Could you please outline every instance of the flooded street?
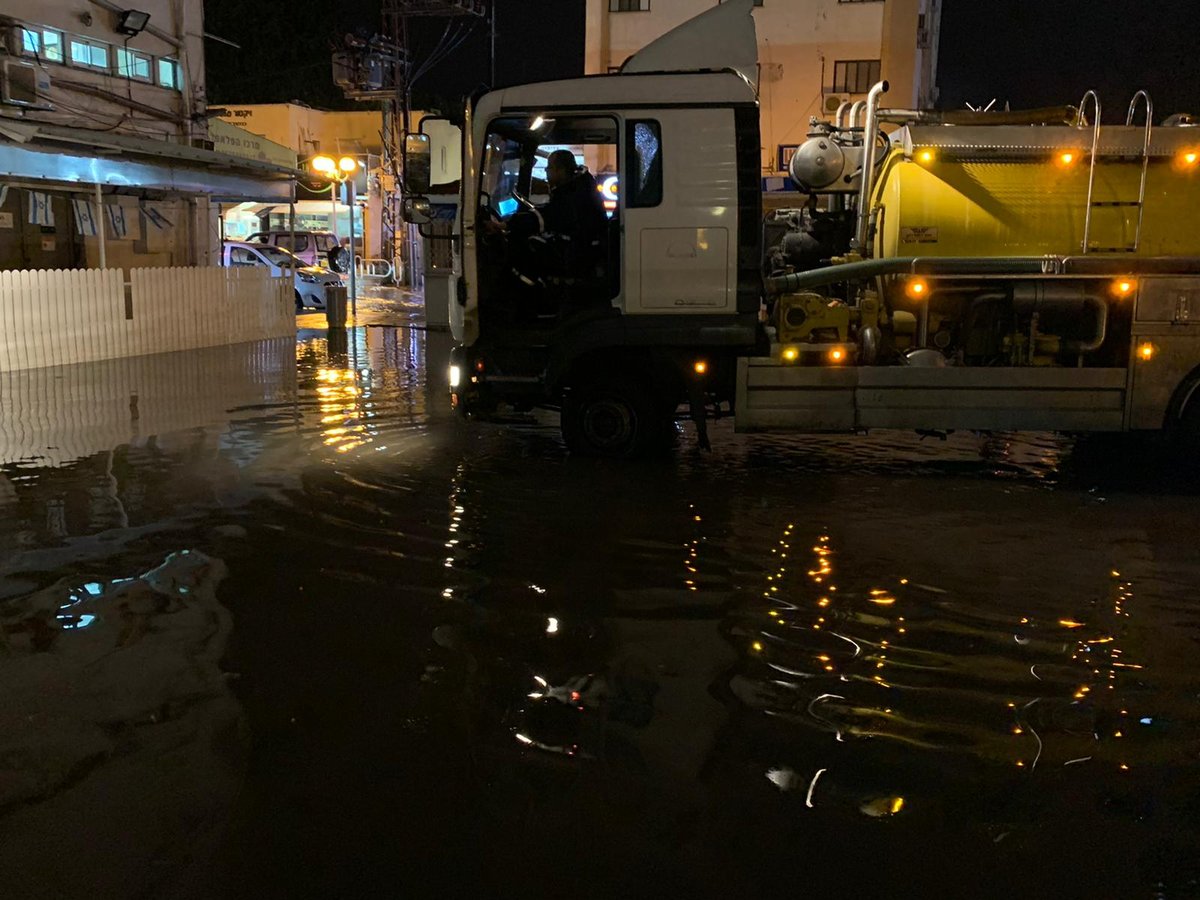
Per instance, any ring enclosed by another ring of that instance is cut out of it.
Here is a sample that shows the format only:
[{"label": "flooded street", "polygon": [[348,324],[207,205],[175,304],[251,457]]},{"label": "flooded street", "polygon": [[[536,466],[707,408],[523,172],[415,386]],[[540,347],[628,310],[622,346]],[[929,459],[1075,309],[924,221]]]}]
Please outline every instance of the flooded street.
[{"label": "flooded street", "polygon": [[712,426],[713,453],[698,452],[689,426],[671,458],[635,464],[568,458],[551,415],[487,424],[460,422],[446,401],[449,335],[393,324],[356,329],[341,342],[302,319],[299,339],[1,376],[0,448],[0,896],[15,897],[645,896],[703,896],[1200,897],[1200,488],[1139,443],[957,434],[942,442],[886,432],[853,439],[734,435],[729,421]]}]

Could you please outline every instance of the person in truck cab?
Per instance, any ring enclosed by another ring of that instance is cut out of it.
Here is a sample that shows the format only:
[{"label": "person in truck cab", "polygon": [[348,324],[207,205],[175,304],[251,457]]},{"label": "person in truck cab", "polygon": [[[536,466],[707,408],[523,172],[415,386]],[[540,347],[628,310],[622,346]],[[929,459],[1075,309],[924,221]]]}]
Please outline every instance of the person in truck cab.
[{"label": "person in truck cab", "polygon": [[514,270],[522,282],[530,286],[547,279],[574,282],[592,280],[602,276],[607,254],[608,220],[596,180],[587,169],[578,165],[570,150],[560,149],[549,154],[546,170],[550,194],[548,202],[540,207],[528,207],[514,214],[506,224],[492,223],[487,227],[494,232],[504,231],[508,234],[510,259]]}]

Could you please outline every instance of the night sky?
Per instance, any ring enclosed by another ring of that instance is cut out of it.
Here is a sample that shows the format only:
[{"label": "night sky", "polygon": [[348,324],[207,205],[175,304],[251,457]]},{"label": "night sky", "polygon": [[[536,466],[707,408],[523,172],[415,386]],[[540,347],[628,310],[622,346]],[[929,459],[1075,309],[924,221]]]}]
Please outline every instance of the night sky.
[{"label": "night sky", "polygon": [[1200,54],[1196,53],[1200,5],[1194,0],[1115,0],[944,0],[940,61],[941,106],[960,109],[966,101],[978,106],[996,98],[1001,108],[1007,99],[1014,109],[1078,103],[1086,89],[1096,89],[1102,101],[1105,120],[1123,119],[1131,96],[1137,89],[1146,88],[1154,100],[1156,122],[1172,113],[1186,111],[1200,114]]},{"label": "night sky", "polygon": [[[376,33],[382,26],[379,0],[292,0],[283,16],[276,5],[206,0],[206,31],[242,44],[243,52],[206,40],[210,103],[217,104],[276,102],[300,99],[318,108],[362,108],[346,101],[330,79],[330,42],[359,27]],[[584,0],[497,0],[497,83],[507,85],[568,77],[582,73],[584,41]],[[463,97],[487,83],[489,76],[489,43],[487,23],[478,20],[474,30],[453,55],[414,84],[414,107],[447,112],[461,108]],[[428,56],[442,34],[446,20],[414,20],[410,33],[418,61]]]},{"label": "night sky", "polygon": [[[1014,108],[1077,103],[1086,88],[1098,89],[1108,119],[1122,118],[1130,96],[1137,88],[1147,87],[1155,100],[1156,120],[1176,111],[1200,112],[1200,56],[1195,47],[1200,10],[1194,0],[1051,0],[944,0],[939,80],[944,108],[1009,101]],[[283,15],[275,5],[207,0],[207,30],[243,44],[241,52],[207,40],[210,98],[213,103],[266,102],[300,99],[322,109],[348,106],[330,79],[330,40],[357,27],[379,29],[379,0],[293,0]],[[498,82],[502,85],[570,76],[582,72],[584,0],[499,0]],[[486,26],[482,23],[451,59],[429,72],[414,88],[416,105],[448,111],[459,107],[464,96],[488,81]],[[432,48],[443,26],[433,21],[413,29],[419,57]]]}]

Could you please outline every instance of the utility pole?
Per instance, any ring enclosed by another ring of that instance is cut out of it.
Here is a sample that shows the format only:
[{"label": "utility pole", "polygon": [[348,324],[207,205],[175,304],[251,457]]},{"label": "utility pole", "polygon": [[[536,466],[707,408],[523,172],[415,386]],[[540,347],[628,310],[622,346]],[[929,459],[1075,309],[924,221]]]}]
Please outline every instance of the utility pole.
[{"label": "utility pole", "polygon": [[[402,215],[402,182],[404,167],[404,137],[411,129],[412,83],[424,73],[424,69],[449,55],[456,47],[455,40],[461,41],[470,27],[469,20],[491,15],[494,31],[494,0],[490,5],[484,0],[384,0],[383,8],[384,30],[390,41],[401,49],[404,62],[384,111],[384,170],[388,187],[383,212],[384,243],[391,248],[397,267],[404,254],[406,227]],[[412,51],[409,36],[409,21],[415,19],[450,19],[462,19],[459,25],[449,20],[442,39],[429,58],[418,60]],[[493,39],[493,78],[494,82],[494,43]]]},{"label": "utility pole", "polygon": [[[347,36],[344,48],[333,54],[333,76],[348,98],[381,104],[383,114],[382,134],[382,243],[397,273],[404,258],[406,228],[402,215],[402,181],[404,166],[404,138],[410,129],[412,86],[425,72],[457,50],[476,22],[488,17],[490,21],[491,79],[494,87],[496,76],[495,0],[382,0],[382,33],[368,40]],[[446,19],[446,28],[439,43],[425,59],[416,59],[410,44],[409,22],[416,19]]]}]

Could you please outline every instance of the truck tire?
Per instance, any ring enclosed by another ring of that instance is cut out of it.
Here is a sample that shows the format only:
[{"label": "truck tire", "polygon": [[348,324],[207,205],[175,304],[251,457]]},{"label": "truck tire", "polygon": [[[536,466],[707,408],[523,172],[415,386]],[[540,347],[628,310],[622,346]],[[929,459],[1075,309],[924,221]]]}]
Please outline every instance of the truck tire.
[{"label": "truck tire", "polygon": [[1200,389],[1197,389],[1184,409],[1176,427],[1173,437],[1176,449],[1181,458],[1191,465],[1200,469]]},{"label": "truck tire", "polygon": [[568,450],[575,455],[606,458],[627,459],[644,456],[666,443],[667,426],[663,419],[660,407],[651,393],[628,380],[585,383],[571,389],[563,401],[561,416],[561,428]]}]

